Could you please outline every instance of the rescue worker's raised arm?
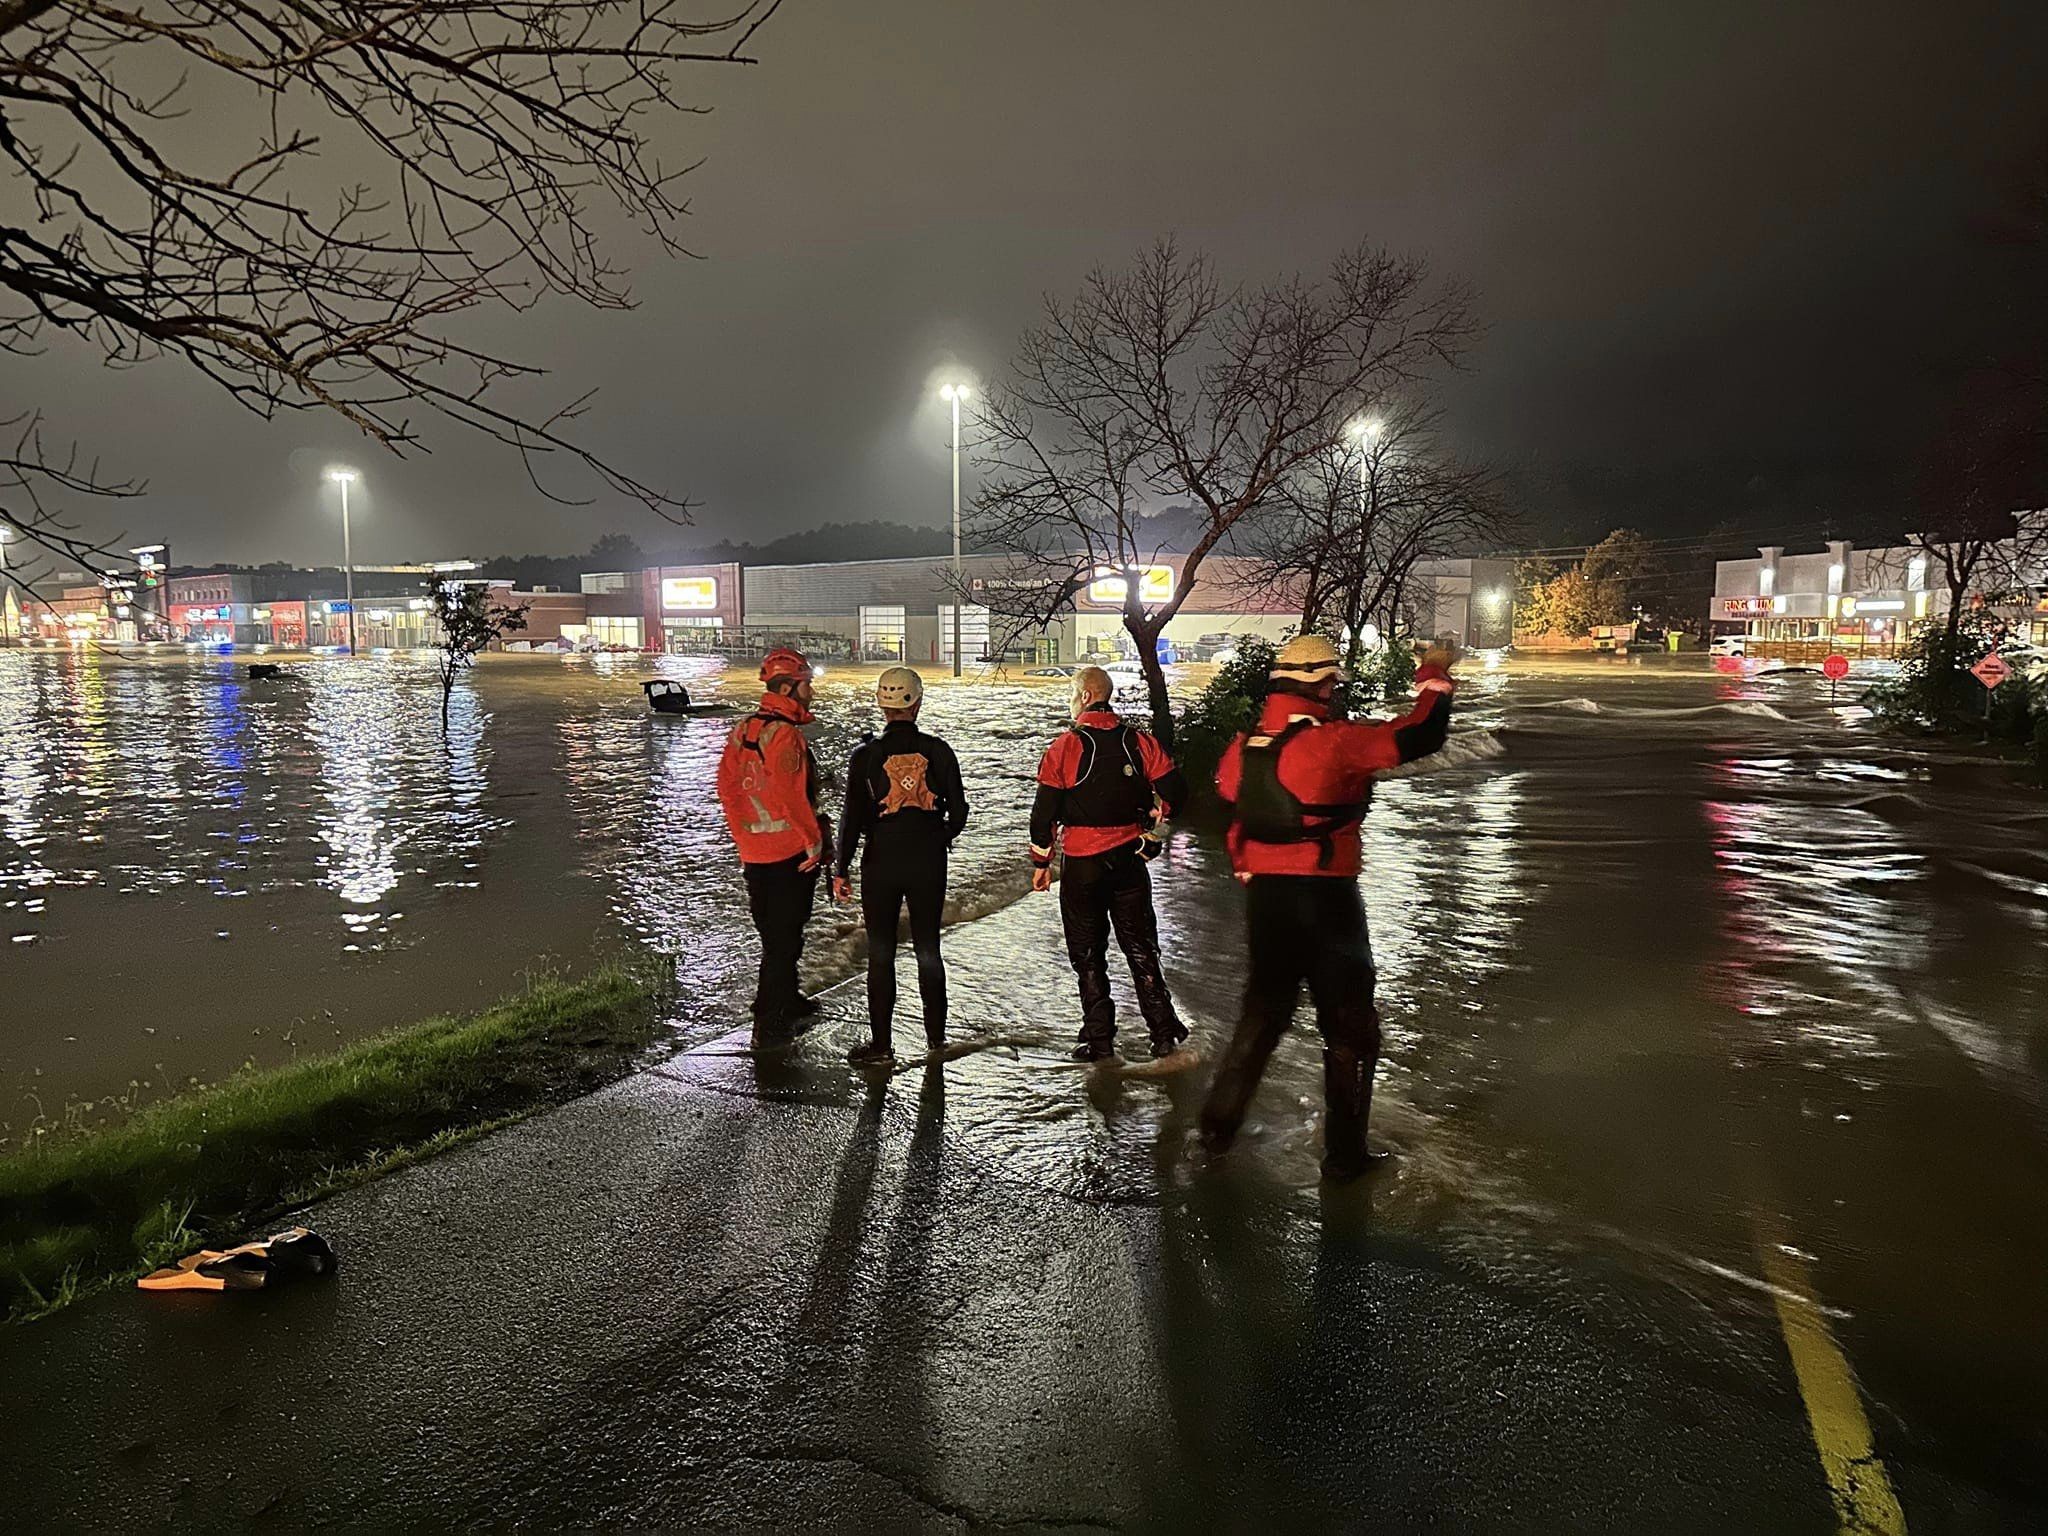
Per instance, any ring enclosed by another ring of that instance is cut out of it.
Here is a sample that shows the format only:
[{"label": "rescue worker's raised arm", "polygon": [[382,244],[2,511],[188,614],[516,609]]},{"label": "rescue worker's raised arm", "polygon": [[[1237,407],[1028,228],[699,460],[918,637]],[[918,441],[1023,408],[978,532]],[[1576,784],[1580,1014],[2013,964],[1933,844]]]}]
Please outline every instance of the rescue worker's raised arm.
[{"label": "rescue worker's raised arm", "polygon": [[1392,721],[1372,725],[1348,740],[1357,742],[1354,766],[1366,771],[1384,770],[1417,760],[1442,748],[1448,736],[1455,682],[1442,664],[1428,660],[1417,670],[1415,702],[1408,714]]},{"label": "rescue worker's raised arm", "polygon": [[861,839],[871,823],[874,805],[867,765],[868,744],[855,749],[850,759],[836,854],[836,873],[839,879],[847,879]]},{"label": "rescue worker's raised arm", "polygon": [[1417,698],[1410,714],[1395,722],[1392,728],[1398,762],[1406,763],[1435,752],[1443,746],[1448,735],[1455,684],[1444,663],[1431,659],[1418,668],[1416,679]]},{"label": "rescue worker's raised arm", "polygon": [[936,758],[932,765],[938,779],[937,789],[944,802],[944,837],[949,847],[963,830],[969,815],[969,806],[964,789],[964,784],[957,756],[948,744],[938,740]]},{"label": "rescue worker's raised arm", "polygon": [[765,798],[772,813],[788,822],[804,838],[806,861],[812,864],[822,861],[830,852],[824,846],[824,833],[810,796],[809,751],[798,726],[780,721],[764,733],[761,742],[763,761],[768,770]]}]

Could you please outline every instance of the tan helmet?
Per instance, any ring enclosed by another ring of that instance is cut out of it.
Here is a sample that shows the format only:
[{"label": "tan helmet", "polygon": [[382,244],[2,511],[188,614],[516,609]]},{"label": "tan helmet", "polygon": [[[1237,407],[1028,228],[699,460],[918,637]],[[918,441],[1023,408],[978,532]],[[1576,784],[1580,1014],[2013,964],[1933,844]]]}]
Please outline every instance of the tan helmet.
[{"label": "tan helmet", "polygon": [[1341,658],[1334,643],[1320,634],[1309,633],[1296,636],[1285,643],[1278,652],[1270,671],[1270,680],[1312,687],[1338,679],[1342,674]]},{"label": "tan helmet", "polygon": [[876,681],[876,698],[878,706],[885,709],[908,709],[919,703],[923,693],[922,678],[914,669],[898,666],[885,670]]}]

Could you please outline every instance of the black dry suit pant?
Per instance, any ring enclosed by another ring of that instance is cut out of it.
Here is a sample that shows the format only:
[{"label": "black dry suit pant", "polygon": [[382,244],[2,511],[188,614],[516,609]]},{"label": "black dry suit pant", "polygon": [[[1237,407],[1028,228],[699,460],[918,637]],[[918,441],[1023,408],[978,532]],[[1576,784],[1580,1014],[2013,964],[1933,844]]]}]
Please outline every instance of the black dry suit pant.
[{"label": "black dry suit pant", "polygon": [[1324,1074],[1327,1109],[1324,1168],[1330,1173],[1356,1173],[1364,1164],[1366,1124],[1381,1034],[1374,999],[1375,970],[1362,896],[1356,879],[1324,876],[1256,875],[1248,882],[1246,897],[1249,967],[1241,1020],[1222,1058],[1202,1114],[1202,1134],[1212,1149],[1226,1147],[1238,1131],[1270,1056],[1293,1017],[1304,980],[1308,984],[1324,1043]]},{"label": "black dry suit pant", "polygon": [[776,862],[743,864],[743,873],[748,893],[750,915],[761,941],[761,956],[753,1012],[757,1023],[774,1029],[793,1020],[800,998],[798,975],[805,926],[811,916],[820,869],[801,870],[802,855]]},{"label": "black dry suit pant", "polygon": [[861,865],[861,902],[868,947],[867,990],[874,1042],[888,1048],[892,1042],[892,1020],[897,999],[896,958],[900,915],[907,904],[927,1044],[934,1049],[943,1044],[947,1011],[946,977],[939,945],[948,865],[944,848],[928,839],[905,839],[906,846],[893,846],[886,831],[871,834]]},{"label": "black dry suit pant", "polygon": [[1109,1044],[1117,1031],[1107,965],[1107,943],[1112,930],[1128,962],[1138,1003],[1156,1049],[1170,1049],[1188,1034],[1177,1017],[1163,973],[1149,871],[1136,842],[1098,855],[1065,855],[1059,903],[1069,955],[1077,976],[1083,1016],[1080,1040]]}]

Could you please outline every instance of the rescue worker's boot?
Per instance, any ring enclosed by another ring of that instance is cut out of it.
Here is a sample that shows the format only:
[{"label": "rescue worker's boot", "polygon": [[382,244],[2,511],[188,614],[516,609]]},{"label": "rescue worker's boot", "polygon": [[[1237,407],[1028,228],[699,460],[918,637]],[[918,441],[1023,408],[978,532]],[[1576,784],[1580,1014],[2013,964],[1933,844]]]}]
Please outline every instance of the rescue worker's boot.
[{"label": "rescue worker's boot", "polygon": [[887,1064],[894,1061],[892,1045],[880,1040],[872,1040],[853,1047],[847,1054],[847,1060],[855,1067]]},{"label": "rescue worker's boot", "polygon": [[1169,1056],[1180,1050],[1189,1037],[1189,1030],[1176,1018],[1170,1018],[1164,1028],[1151,1028],[1150,1033],[1151,1052],[1155,1060]]},{"label": "rescue worker's boot", "polygon": [[1323,1053],[1326,1102],[1325,1147],[1321,1168],[1325,1180],[1343,1183],[1355,1179],[1388,1160],[1388,1152],[1368,1150],[1366,1139],[1375,1059],[1348,1048],[1328,1048]]},{"label": "rescue worker's boot", "polygon": [[1239,1024],[1219,1060],[1218,1068],[1201,1112],[1199,1137],[1204,1148],[1213,1155],[1230,1148],[1242,1124],[1272,1047],[1262,1047],[1262,1032],[1250,1017]]}]

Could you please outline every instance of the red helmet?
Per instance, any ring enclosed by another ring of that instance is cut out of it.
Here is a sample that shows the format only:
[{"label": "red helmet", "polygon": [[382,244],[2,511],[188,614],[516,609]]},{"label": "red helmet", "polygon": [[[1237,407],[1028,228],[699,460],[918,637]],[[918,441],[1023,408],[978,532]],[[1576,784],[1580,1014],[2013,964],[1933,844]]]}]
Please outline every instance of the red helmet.
[{"label": "red helmet", "polygon": [[778,681],[812,677],[811,665],[803,654],[793,649],[784,647],[772,650],[764,659],[760,671],[761,682],[771,685]]}]

